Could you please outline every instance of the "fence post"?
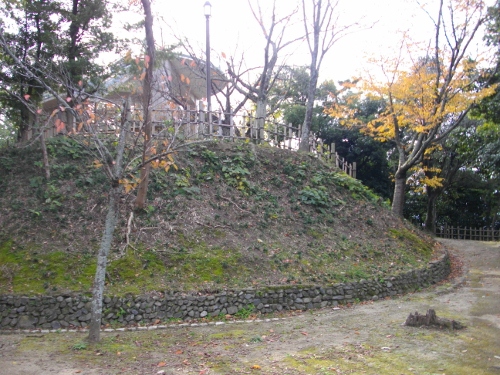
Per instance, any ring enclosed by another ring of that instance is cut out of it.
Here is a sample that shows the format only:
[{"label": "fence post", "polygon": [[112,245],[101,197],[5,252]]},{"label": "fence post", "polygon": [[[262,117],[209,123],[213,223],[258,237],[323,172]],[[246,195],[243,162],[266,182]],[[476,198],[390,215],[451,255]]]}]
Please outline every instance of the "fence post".
[{"label": "fence post", "polygon": [[221,137],[223,137],[222,120],[221,114],[221,110],[219,108],[218,113],[218,127],[217,134]]},{"label": "fence post", "polygon": [[292,125],[290,122],[288,125],[288,132],[289,136],[288,141],[288,149],[291,150],[292,148],[292,138],[293,136]]},{"label": "fence post", "polygon": [[208,119],[207,118],[208,123],[209,133],[209,138],[212,138],[213,134],[212,114],[212,112],[211,111],[207,111]]},{"label": "fence post", "polygon": [[233,113],[230,113],[230,133],[231,141],[234,141],[235,135],[235,127]]}]

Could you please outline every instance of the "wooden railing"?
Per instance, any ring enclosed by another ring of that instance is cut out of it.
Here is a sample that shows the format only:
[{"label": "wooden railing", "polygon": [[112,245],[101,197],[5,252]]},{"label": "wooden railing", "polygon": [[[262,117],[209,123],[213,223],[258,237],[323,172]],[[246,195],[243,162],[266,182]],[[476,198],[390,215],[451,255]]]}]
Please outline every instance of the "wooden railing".
[{"label": "wooden railing", "polygon": [[[210,112],[199,110],[162,109],[152,110],[153,138],[164,139],[175,137],[185,140],[214,139],[223,139],[232,141],[239,140],[250,141],[256,143],[266,143],[275,147],[291,150],[297,150],[301,137],[301,128],[294,127],[290,124],[266,121],[244,114],[223,113],[222,111]],[[349,163],[335,152],[335,145],[324,145],[321,140],[310,138],[309,143],[309,151],[331,163],[352,177],[356,179],[356,163]],[[101,133],[115,133],[117,128],[109,120],[105,125],[95,124],[99,128],[95,131]],[[135,119],[132,113],[131,125],[130,129],[133,135],[142,131],[143,123],[139,118]],[[55,126],[48,126],[44,131],[46,139],[56,136]],[[29,135],[28,140],[34,136],[33,130]]]},{"label": "wooden railing", "polygon": [[437,237],[453,239],[475,240],[484,241],[500,241],[500,230],[492,228],[485,228],[459,227],[449,226],[445,225],[437,228],[435,234]]}]

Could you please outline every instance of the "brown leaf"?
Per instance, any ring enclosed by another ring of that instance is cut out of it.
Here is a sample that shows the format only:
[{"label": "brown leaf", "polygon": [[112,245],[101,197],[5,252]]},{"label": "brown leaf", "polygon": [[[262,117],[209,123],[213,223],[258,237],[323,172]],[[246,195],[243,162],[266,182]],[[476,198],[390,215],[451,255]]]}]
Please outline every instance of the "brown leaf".
[{"label": "brown leaf", "polygon": [[162,362],[164,361],[160,362],[157,364],[157,367],[165,367],[166,366],[166,362]]},{"label": "brown leaf", "polygon": [[65,129],[65,125],[64,122],[59,119],[56,119],[55,122],[56,132],[61,132]]}]

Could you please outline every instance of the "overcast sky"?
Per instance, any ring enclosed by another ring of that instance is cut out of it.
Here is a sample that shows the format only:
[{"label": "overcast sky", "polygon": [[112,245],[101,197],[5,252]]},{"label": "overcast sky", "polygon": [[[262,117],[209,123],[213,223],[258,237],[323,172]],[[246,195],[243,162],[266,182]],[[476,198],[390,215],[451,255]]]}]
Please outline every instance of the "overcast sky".
[{"label": "overcast sky", "polygon": [[[401,33],[406,31],[416,40],[427,41],[431,39],[434,31],[432,22],[416,0],[339,0],[338,12],[340,23],[346,25],[357,23],[361,25],[358,31],[344,37],[329,51],[322,66],[320,81],[327,79],[341,80],[360,75],[367,65],[366,61],[369,56],[386,56],[392,54],[401,39]],[[212,7],[212,14],[210,18],[210,29],[212,53],[212,62],[217,64],[217,55],[223,52],[227,55],[239,55],[244,50],[247,66],[260,66],[263,60],[264,38],[260,29],[250,10],[247,0],[210,0]],[[156,44],[171,44],[176,42],[173,32],[179,36],[186,37],[195,48],[202,54],[205,47],[205,19],[203,6],[206,0],[191,0],[175,1],[155,0],[152,6],[155,14]],[[308,65],[310,58],[305,43],[294,45],[286,50],[288,64],[293,65]],[[301,17],[301,0],[276,0],[279,15],[288,14],[297,6]],[[298,16],[296,23],[290,26],[286,31],[290,38],[304,34],[304,28]],[[422,0],[429,9],[436,8],[438,0]],[[264,12],[272,4],[271,0],[260,0]],[[134,14],[124,18],[131,22]]]}]

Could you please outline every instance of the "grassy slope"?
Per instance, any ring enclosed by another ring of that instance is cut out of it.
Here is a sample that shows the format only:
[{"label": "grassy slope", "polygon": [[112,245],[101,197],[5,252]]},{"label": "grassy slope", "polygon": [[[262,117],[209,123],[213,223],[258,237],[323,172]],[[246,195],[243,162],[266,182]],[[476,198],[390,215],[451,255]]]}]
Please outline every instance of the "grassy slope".
[{"label": "grassy slope", "polygon": [[[374,277],[379,278],[424,264],[432,255],[433,243],[393,216],[384,203],[358,182],[311,156],[251,144],[222,142],[199,145],[175,157],[178,171],[153,170],[147,209],[136,214],[128,227],[134,194],[123,195],[120,220],[108,269],[108,293],[115,294],[171,290],[215,290],[262,285],[326,284]],[[106,206],[106,180],[101,171],[94,167],[92,153],[68,139],[58,138],[49,145],[52,180],[45,183],[40,165],[41,153],[37,148],[2,150],[0,156],[0,293],[33,294],[73,291],[89,293],[95,267],[95,255],[99,242]],[[128,230],[130,246],[125,247]]]}]

